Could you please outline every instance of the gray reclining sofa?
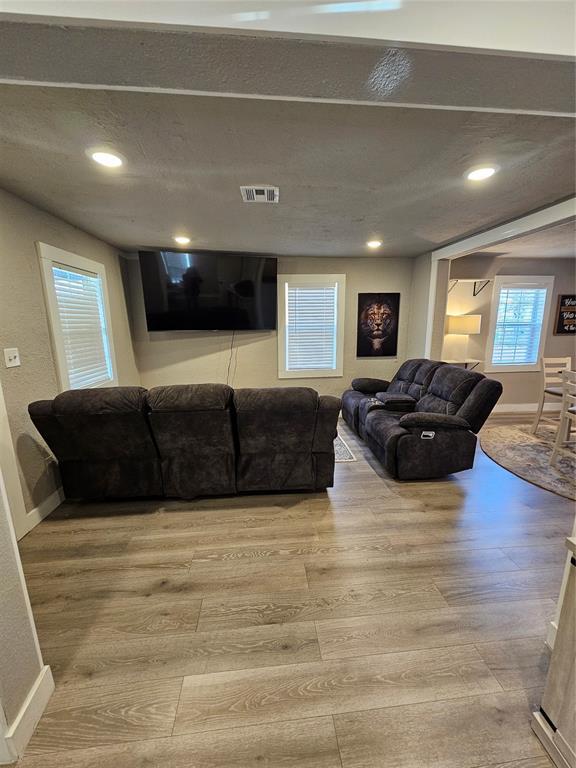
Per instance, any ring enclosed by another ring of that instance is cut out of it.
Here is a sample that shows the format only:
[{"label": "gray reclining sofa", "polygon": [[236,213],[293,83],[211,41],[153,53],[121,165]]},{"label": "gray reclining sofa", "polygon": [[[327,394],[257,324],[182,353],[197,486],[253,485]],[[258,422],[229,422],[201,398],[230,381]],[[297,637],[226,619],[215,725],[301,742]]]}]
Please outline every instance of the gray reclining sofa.
[{"label": "gray reclining sofa", "polygon": [[320,490],[333,485],[334,447],[340,403],[339,398],[319,395],[310,388],[244,389],[236,390],[221,384],[159,386],[150,390],[139,387],[117,387],[67,391],[50,400],[30,403],[29,413],[34,424],[57,459],[66,497],[91,499],[165,496],[185,498],[262,491]]},{"label": "gray reclining sofa", "polygon": [[376,379],[355,379],[350,390],[342,395],[342,413],[346,422],[367,444],[386,469],[393,477],[404,480],[413,480],[435,478],[471,468],[473,464],[476,444],[476,435],[490,414],[503,391],[500,382],[487,378],[482,374],[444,363],[425,359],[411,359],[402,365],[391,381]]}]

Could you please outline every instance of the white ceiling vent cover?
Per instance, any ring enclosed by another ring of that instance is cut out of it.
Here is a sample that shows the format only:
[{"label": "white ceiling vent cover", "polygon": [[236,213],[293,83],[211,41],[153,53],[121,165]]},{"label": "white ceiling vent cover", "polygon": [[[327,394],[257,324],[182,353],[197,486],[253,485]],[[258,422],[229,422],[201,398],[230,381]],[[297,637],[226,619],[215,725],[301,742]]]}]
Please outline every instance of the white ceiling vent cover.
[{"label": "white ceiling vent cover", "polygon": [[279,187],[268,185],[248,185],[246,186],[240,186],[240,190],[243,201],[247,203],[279,203]]}]

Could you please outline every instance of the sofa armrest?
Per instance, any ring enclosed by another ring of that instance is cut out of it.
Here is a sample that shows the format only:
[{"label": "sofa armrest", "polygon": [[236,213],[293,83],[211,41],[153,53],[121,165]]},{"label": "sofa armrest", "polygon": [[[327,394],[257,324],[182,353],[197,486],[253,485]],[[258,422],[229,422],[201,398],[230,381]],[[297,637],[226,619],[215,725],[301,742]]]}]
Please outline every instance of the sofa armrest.
[{"label": "sofa armrest", "polygon": [[434,430],[438,429],[467,430],[471,429],[469,423],[464,419],[459,416],[426,412],[416,412],[404,415],[400,418],[399,423],[403,428],[427,429]]},{"label": "sofa armrest", "polygon": [[390,383],[389,381],[380,379],[370,378],[356,378],[352,380],[351,385],[354,390],[367,394],[374,395],[378,392],[386,391]]},{"label": "sofa armrest", "polygon": [[313,453],[331,453],[334,449],[334,440],[337,435],[337,429],[338,417],[341,406],[341,402],[340,398],[328,395],[321,395],[318,399],[318,407],[316,415],[316,422],[313,443]]},{"label": "sofa armrest", "polygon": [[382,403],[386,411],[409,413],[413,411],[416,405],[416,399],[406,394],[382,392],[378,392],[376,395],[376,399]]}]

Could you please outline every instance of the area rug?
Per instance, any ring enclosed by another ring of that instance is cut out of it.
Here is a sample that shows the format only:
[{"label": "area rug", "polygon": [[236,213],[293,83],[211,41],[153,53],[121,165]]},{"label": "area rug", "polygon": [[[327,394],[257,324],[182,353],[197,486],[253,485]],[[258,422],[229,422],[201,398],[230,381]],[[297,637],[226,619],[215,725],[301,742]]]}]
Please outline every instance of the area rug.
[{"label": "area rug", "polygon": [[356,459],[352,452],[346,443],[340,435],[337,435],[334,441],[335,461],[338,462],[349,462],[356,461]]},{"label": "area rug", "polygon": [[491,426],[483,429],[480,434],[480,444],[485,453],[498,464],[525,480],[569,499],[576,499],[576,456],[560,455],[555,467],[550,467],[549,462],[556,434],[555,426],[541,425],[536,436],[532,434],[530,425],[521,426]]}]

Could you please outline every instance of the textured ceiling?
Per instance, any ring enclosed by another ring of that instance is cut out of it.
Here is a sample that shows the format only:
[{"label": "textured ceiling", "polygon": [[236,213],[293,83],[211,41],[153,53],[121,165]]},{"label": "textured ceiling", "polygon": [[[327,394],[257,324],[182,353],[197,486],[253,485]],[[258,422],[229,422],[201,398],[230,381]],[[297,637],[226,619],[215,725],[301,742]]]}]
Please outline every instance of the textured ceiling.
[{"label": "textured ceiling", "polygon": [[505,257],[522,258],[576,258],[576,221],[571,220],[561,224],[533,232],[524,236],[498,244],[471,255],[475,256],[487,253],[494,254]]},{"label": "textured ceiling", "polygon": [[[574,192],[574,124],[569,118],[424,110],[370,106],[19,86],[0,86],[0,185],[110,242],[126,248],[170,245],[173,232],[185,229],[197,247],[246,250],[299,255],[365,255],[364,241],[378,234],[384,241],[383,255],[412,256],[568,197]],[[239,184],[268,183],[280,186],[280,205],[253,205],[241,203]],[[126,165],[118,172],[105,171],[86,158],[85,150],[104,141],[126,156]],[[484,185],[470,185],[462,175],[470,166],[483,162],[497,162],[503,170]]]}]

